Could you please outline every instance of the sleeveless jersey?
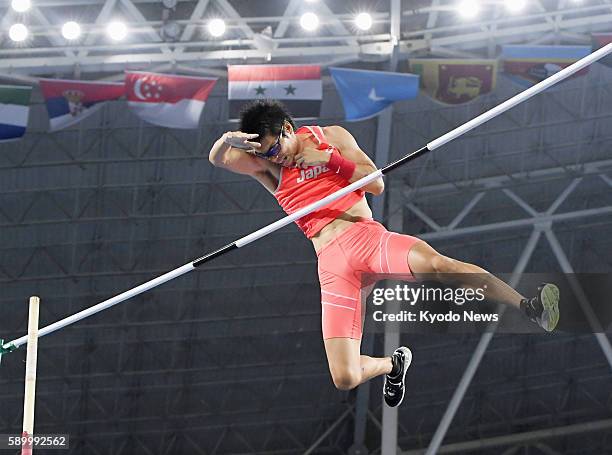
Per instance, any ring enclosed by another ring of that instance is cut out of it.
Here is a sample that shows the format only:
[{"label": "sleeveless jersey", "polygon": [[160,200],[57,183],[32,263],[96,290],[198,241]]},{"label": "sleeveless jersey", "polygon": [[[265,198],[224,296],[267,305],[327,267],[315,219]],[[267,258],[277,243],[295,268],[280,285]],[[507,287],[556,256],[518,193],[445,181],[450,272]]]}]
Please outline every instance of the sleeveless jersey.
[{"label": "sleeveless jersey", "polygon": [[[349,185],[348,181],[330,170],[324,165],[316,165],[305,169],[281,167],[279,183],[274,195],[280,205],[287,214],[291,214]],[[296,223],[308,238],[312,238],[325,226],[331,222],[363,198],[365,192],[360,189],[350,193],[335,201],[297,220]],[[336,149],[326,142],[321,126],[307,126],[298,128],[296,134],[309,133],[313,138],[319,150],[324,151]]]}]

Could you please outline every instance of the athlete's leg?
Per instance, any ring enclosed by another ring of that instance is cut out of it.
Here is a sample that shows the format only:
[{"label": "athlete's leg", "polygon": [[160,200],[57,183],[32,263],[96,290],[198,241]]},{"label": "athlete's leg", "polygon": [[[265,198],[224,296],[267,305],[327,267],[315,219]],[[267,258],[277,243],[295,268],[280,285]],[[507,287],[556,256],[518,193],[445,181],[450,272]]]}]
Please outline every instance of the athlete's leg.
[{"label": "athlete's leg", "polygon": [[[447,257],[439,253],[424,241],[419,241],[412,246],[407,255],[408,264],[414,276],[418,279],[422,276],[433,275],[441,282],[452,282],[463,287],[483,289],[486,300],[509,305],[519,308],[524,297],[505,282],[478,266]],[[460,282],[455,281],[459,278]]]},{"label": "athlete's leg", "polygon": [[329,369],[335,386],[341,390],[349,390],[354,388],[370,379],[380,375],[390,373],[392,369],[391,357],[377,358],[360,355],[360,340],[349,338],[330,338],[324,340],[324,343],[328,361]]},{"label": "athlete's leg", "polygon": [[357,224],[343,232],[322,249],[318,254],[318,272],[321,289],[322,319],[322,331],[329,368],[334,384],[338,389],[349,390],[372,378],[392,371],[392,361],[390,357],[376,358],[359,354],[365,314],[365,298],[373,286],[363,286],[361,272],[367,269],[367,265],[361,264],[365,246],[363,236],[368,234],[367,226]]}]

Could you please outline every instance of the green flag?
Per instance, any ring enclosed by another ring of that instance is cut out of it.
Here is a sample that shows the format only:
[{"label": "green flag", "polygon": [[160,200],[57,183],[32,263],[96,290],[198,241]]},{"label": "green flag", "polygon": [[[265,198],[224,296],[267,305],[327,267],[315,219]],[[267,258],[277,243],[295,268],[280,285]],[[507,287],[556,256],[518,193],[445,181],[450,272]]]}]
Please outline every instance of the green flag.
[{"label": "green flag", "polygon": [[0,85],[0,142],[17,139],[23,136],[25,132],[28,120],[30,96],[31,96],[32,87],[26,86],[18,86]]}]

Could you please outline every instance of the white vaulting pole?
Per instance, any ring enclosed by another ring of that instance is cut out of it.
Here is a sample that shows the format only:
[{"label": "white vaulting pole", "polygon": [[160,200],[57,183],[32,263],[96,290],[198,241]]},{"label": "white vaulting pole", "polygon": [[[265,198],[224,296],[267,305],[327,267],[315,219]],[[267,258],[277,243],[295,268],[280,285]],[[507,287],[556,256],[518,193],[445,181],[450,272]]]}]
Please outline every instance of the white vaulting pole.
[{"label": "white vaulting pole", "polygon": [[[503,103],[445,134],[427,145],[397,160],[326,197],[275,222],[220,248],[176,269],[66,318],[41,329],[38,336],[44,336],[99,312],[193,270],[205,263],[234,249],[242,247],[271,233],[289,224],[319,208],[326,205],[355,190],[361,188],[370,182],[387,174],[396,168],[428,152],[433,150],[462,135],[511,108],[570,76],[612,52],[612,42],[604,47],[578,61],[530,88],[516,95]],[[28,337],[24,336],[0,346],[0,356],[16,349],[27,342]]]},{"label": "white vaulting pole", "polygon": [[35,395],[36,381],[37,359],[39,312],[40,298],[32,295],[29,300],[29,311],[26,360],[25,387],[23,421],[23,431],[22,435],[25,439],[22,445],[22,455],[32,455],[32,442],[27,439],[33,437],[34,431]]}]

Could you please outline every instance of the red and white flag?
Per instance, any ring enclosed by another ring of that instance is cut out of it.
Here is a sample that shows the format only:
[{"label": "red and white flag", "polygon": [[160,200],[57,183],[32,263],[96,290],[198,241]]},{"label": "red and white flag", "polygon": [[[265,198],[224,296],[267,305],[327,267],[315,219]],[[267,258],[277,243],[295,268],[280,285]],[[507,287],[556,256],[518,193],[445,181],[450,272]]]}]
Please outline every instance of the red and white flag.
[{"label": "red and white flag", "polygon": [[238,118],[240,111],[244,104],[256,99],[274,99],[281,100],[287,107],[295,118],[310,118],[319,116],[322,97],[322,90],[321,69],[319,65],[229,65],[228,70],[228,93],[230,118]]},{"label": "red and white flag", "polygon": [[208,78],[172,75],[143,72],[125,72],[125,88],[129,107],[142,119],[150,123],[165,127],[187,129],[197,128],[200,116],[206,101],[218,78]]}]

